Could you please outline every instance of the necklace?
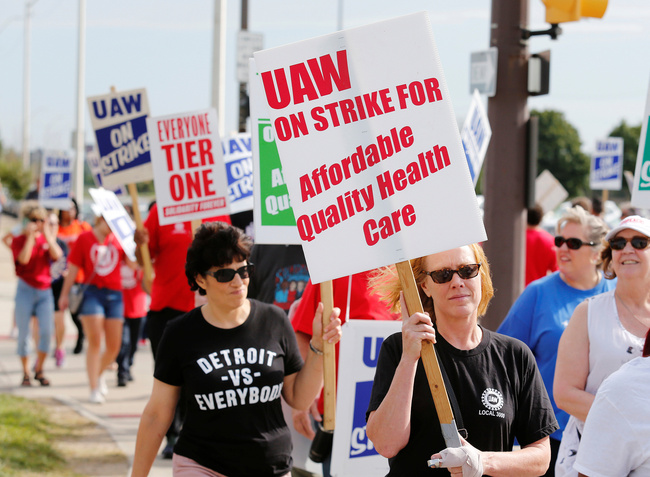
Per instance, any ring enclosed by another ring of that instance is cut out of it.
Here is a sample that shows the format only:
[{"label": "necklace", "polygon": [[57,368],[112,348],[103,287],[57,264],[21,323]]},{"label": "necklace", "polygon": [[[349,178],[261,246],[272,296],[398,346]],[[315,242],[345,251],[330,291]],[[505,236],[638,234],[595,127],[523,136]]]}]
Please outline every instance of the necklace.
[{"label": "necklace", "polygon": [[619,295],[615,293],[615,297],[621,302],[624,307],[632,316],[635,319],[640,323],[645,326],[647,326],[647,324],[639,318],[632,311],[627,305],[620,297]]}]

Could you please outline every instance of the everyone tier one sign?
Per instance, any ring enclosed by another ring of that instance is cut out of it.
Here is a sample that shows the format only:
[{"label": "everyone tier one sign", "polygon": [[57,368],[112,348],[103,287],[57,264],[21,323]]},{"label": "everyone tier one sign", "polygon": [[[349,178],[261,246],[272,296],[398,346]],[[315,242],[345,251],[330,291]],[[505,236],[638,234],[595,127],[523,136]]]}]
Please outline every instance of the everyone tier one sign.
[{"label": "everyone tier one sign", "polygon": [[419,13],[256,53],[255,60],[264,91],[286,182],[312,280],[316,283],[437,252],[486,239],[444,77],[427,15]]}]

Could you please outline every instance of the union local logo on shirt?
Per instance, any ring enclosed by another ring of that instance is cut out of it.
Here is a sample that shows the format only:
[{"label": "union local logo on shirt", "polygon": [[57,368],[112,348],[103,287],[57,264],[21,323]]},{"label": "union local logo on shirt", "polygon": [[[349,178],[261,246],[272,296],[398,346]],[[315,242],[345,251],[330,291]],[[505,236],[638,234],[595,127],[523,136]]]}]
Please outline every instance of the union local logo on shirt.
[{"label": "union local logo on shirt", "polygon": [[119,260],[119,251],[112,245],[103,245],[93,244],[90,251],[91,259],[94,264],[96,274],[99,276],[108,276],[116,267]]},{"label": "union local logo on shirt", "polygon": [[481,400],[486,409],[479,409],[479,415],[486,416],[492,416],[504,419],[506,415],[502,412],[498,412],[503,408],[504,402],[502,393],[498,390],[492,388],[488,388],[482,393]]}]

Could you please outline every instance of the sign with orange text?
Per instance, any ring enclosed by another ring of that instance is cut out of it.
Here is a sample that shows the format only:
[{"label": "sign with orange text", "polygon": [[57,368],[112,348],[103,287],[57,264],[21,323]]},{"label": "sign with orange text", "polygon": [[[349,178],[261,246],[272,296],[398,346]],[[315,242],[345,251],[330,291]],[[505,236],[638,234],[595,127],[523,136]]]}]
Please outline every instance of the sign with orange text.
[{"label": "sign with orange text", "polygon": [[160,225],[165,225],[228,214],[228,186],[222,151],[222,145],[219,137],[216,110],[210,109],[147,119],[147,127],[150,132],[151,154],[154,173],[154,180]]},{"label": "sign with orange text", "polygon": [[451,103],[427,13],[418,13],[255,53],[255,61],[263,86],[283,173],[312,280],[316,283],[480,241],[486,238]]}]

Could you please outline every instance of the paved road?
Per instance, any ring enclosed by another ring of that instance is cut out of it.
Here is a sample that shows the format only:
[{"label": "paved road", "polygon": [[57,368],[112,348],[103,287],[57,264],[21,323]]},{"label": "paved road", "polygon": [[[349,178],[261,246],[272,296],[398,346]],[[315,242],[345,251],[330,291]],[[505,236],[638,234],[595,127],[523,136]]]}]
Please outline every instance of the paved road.
[{"label": "paved road", "polygon": [[[66,345],[67,357],[65,365],[61,368],[56,368],[53,357],[46,360],[45,373],[52,383],[51,387],[42,387],[33,381],[35,385],[25,388],[19,386],[22,379],[22,372],[19,360],[16,354],[16,341],[10,337],[12,326],[16,281],[11,253],[4,245],[0,244],[0,393],[10,393],[28,398],[54,397],[106,428],[131,464],[135,447],[135,439],[140,416],[149,397],[153,381],[153,361],[149,345],[141,347],[136,354],[134,366],[132,370],[135,380],[123,389],[116,386],[116,376],[114,372],[107,372],[107,380],[109,391],[106,403],[101,405],[88,403],[89,392],[85,367],[85,354],[73,355],[71,351],[76,341],[76,330],[68,314],[66,318]],[[164,460],[158,457],[150,474],[151,477],[164,477],[171,476],[171,460]],[[15,219],[3,215],[0,221],[0,232],[2,236],[16,224]]]}]

